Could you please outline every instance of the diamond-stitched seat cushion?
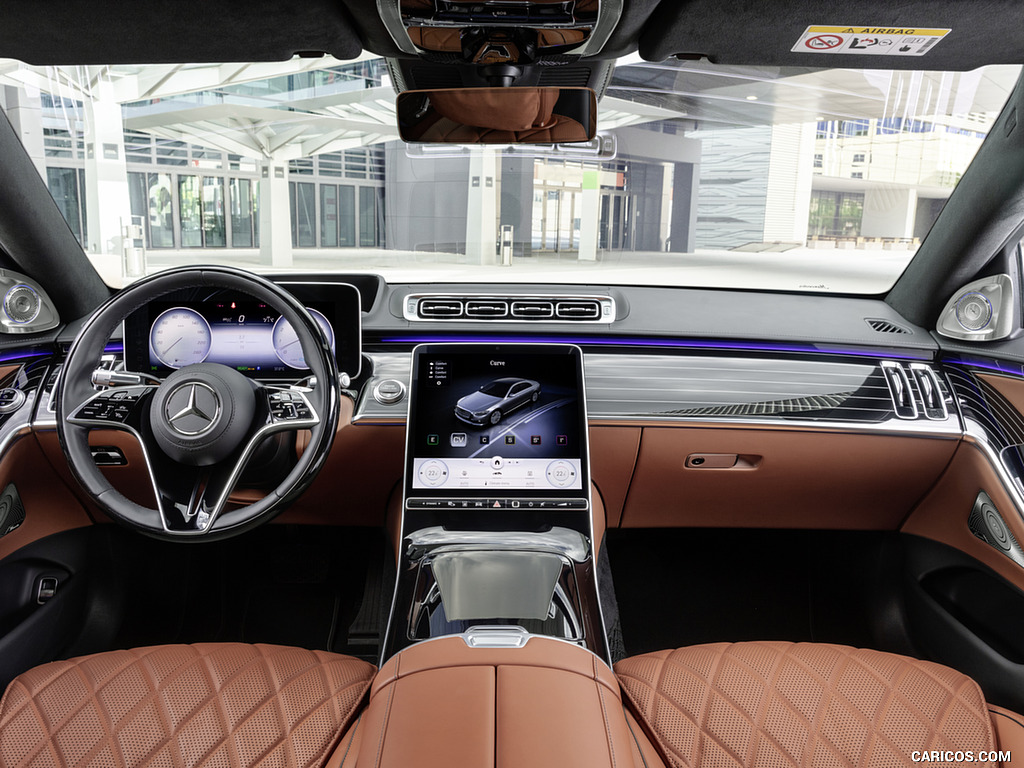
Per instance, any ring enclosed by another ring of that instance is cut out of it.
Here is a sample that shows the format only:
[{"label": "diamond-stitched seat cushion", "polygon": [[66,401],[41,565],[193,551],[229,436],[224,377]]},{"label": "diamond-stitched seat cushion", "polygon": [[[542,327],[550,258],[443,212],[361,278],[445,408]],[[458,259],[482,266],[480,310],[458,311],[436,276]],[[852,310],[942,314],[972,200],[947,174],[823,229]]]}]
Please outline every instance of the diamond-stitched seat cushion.
[{"label": "diamond-stitched seat cushion", "polygon": [[348,656],[288,647],[231,643],[211,643],[191,645],[172,645],[107,652],[43,665],[24,673],[11,683],[0,704],[0,766],[10,768],[54,766],[109,768],[219,766],[272,766],[303,768],[323,765],[346,724],[351,720],[375,672],[373,665]]},{"label": "diamond-stitched seat cushion", "polygon": [[983,695],[974,680],[948,667],[887,653],[827,644],[771,642],[709,644],[647,654],[622,660],[614,668],[637,717],[645,722],[670,766],[692,768],[896,768],[913,765],[912,754],[919,750],[993,750],[995,742]]}]

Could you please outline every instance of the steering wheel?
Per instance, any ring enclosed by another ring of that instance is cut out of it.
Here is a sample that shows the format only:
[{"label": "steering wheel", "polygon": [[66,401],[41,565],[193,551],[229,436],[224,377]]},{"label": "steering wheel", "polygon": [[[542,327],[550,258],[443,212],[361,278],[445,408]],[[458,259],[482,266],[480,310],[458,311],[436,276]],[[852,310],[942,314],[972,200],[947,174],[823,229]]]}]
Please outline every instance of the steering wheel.
[{"label": "steering wheel", "polygon": [[[222,538],[243,532],[273,517],[310,484],[329,453],[339,418],[339,376],[330,344],[318,323],[294,296],[267,280],[234,268],[208,266],[171,269],[136,282],[103,304],[86,323],[68,352],[57,386],[57,432],[69,466],[89,497],[112,517],[147,534],[162,538]],[[97,392],[91,379],[112,333],[130,313],[150,302],[175,291],[194,288],[227,289],[242,292],[276,309],[292,325],[316,384],[312,389],[259,384],[227,366],[205,362],[181,367],[158,383],[111,387]],[[283,430],[311,430],[309,445],[281,483],[261,500],[237,509],[225,509],[231,491],[258,445],[268,436]],[[117,429],[132,433],[141,445],[158,508],[146,508],[120,494],[101,473],[90,452],[88,433],[92,428]]]}]

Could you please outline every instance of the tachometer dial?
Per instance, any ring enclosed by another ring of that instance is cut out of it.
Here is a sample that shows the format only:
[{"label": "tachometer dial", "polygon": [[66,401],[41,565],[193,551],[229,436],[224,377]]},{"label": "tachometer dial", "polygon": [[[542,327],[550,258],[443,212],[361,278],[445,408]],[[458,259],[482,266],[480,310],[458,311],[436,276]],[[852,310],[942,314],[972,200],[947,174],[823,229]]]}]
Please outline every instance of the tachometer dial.
[{"label": "tachometer dial", "polygon": [[[272,337],[274,350],[279,359],[289,367],[302,370],[308,370],[297,334],[289,322],[282,316],[276,322],[272,331]],[[306,308],[325,332],[332,350],[334,349],[335,339],[332,326],[323,314],[314,309]]]},{"label": "tachometer dial", "polygon": [[209,354],[211,348],[212,334],[210,324],[197,311],[184,307],[175,307],[160,314],[153,323],[150,333],[150,348],[153,355],[159,362],[173,369],[177,369],[187,365],[203,362]]}]

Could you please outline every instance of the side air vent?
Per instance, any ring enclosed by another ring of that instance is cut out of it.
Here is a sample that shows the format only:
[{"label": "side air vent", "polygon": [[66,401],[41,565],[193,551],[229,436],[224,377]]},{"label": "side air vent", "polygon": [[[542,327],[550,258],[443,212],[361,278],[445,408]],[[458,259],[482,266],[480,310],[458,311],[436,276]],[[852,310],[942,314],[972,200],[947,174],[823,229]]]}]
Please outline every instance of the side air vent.
[{"label": "side air vent", "polygon": [[873,330],[880,333],[893,334],[910,334],[910,330],[898,324],[885,320],[873,318],[865,318],[865,320]]},{"label": "side air vent", "polygon": [[903,419],[916,419],[918,415],[917,406],[910,384],[910,380],[905,369],[901,364],[884,360],[881,364],[883,374],[890,392],[896,416]]},{"label": "side air vent", "polygon": [[616,318],[615,300],[606,296],[546,296],[510,295],[428,294],[408,295],[404,301],[403,312],[405,319],[412,321],[458,321],[469,322],[492,321],[503,322],[612,323]]},{"label": "side air vent", "polygon": [[883,361],[880,366],[890,393],[895,414],[901,419],[917,419],[921,418],[938,421],[946,420],[949,414],[944,394],[938,376],[930,366],[920,363],[912,363],[907,366],[891,361]]},{"label": "side air vent", "polygon": [[456,318],[462,315],[463,311],[463,303],[456,299],[425,299],[419,302],[418,309],[418,313],[420,317],[433,319],[436,318]]}]

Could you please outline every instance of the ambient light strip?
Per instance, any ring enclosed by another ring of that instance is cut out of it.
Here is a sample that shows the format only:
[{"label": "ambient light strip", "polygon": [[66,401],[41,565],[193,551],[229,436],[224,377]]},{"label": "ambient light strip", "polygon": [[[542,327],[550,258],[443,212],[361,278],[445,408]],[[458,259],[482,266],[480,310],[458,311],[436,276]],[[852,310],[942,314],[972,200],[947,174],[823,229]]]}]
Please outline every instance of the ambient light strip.
[{"label": "ambient light strip", "polygon": [[756,342],[726,342],[707,340],[686,340],[626,337],[605,339],[582,337],[544,336],[459,336],[435,335],[429,336],[382,337],[382,343],[410,344],[435,343],[555,343],[573,344],[583,347],[603,346],[608,347],[637,347],[699,349],[734,351],[756,351],[824,354],[917,361],[930,361],[934,358],[929,352],[906,350],[895,352],[888,348],[884,350],[876,348],[830,347],[808,344]]}]

